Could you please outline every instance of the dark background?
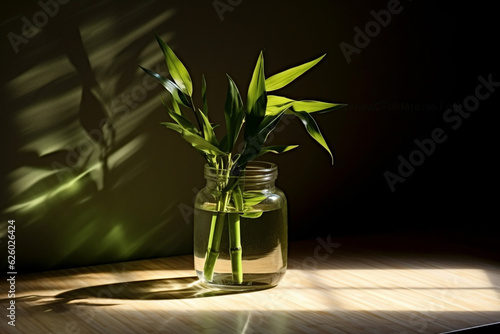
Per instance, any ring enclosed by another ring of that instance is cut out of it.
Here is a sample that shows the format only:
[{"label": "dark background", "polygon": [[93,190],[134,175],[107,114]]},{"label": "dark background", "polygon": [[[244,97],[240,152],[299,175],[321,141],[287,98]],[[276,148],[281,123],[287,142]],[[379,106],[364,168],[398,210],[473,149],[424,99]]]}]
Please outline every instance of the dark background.
[{"label": "dark background", "polygon": [[[291,241],[328,235],[335,237],[372,237],[376,248],[378,235],[389,235],[405,247],[425,252],[430,246],[495,257],[498,251],[496,233],[497,180],[496,137],[499,92],[494,93],[455,131],[442,118],[448,107],[475,93],[479,75],[500,82],[497,60],[498,23],[493,5],[484,3],[464,4],[418,0],[401,2],[402,9],[348,64],[339,46],[342,41],[354,45],[355,27],[363,29],[373,18],[370,12],[386,9],[388,1],[241,1],[219,16],[212,1],[72,1],[59,5],[54,17],[39,15],[42,6],[34,0],[1,4],[1,177],[2,242],[4,246],[7,219],[16,219],[17,264],[26,271],[190,253],[192,245],[192,202],[195,192],[203,186],[202,158],[175,134],[157,125],[167,119],[159,98],[166,95],[159,87],[153,88],[137,65],[167,71],[152,31],[164,37],[191,72],[199,104],[201,75],[207,78],[212,122],[223,123],[223,107],[227,86],[225,73],[231,74],[244,96],[260,49],[264,51],[267,76],[327,53],[325,60],[281,93],[294,99],[313,99],[350,104],[342,110],[314,116],[335,155],[335,165],[331,167],[329,155],[309,138],[298,120],[293,119],[271,139],[273,144],[300,144],[299,150],[265,159],[279,164],[278,186],[286,192],[289,202],[289,229]],[[413,141],[427,139],[435,128],[443,128],[448,138],[392,192],[383,175],[387,171],[397,173],[400,155],[407,158],[417,148]],[[41,28],[15,50],[8,36],[22,36],[23,17],[32,23],[38,18]],[[102,119],[112,118],[113,129],[102,125]]]}]

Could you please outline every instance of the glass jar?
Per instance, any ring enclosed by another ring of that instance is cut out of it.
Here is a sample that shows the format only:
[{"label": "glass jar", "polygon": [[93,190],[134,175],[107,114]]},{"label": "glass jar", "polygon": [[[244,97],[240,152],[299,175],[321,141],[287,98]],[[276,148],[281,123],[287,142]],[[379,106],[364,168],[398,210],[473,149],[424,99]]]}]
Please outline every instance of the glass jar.
[{"label": "glass jar", "polygon": [[283,277],[287,268],[287,250],[288,246],[287,225],[287,202],[284,193],[274,185],[278,174],[277,167],[274,163],[256,161],[249,163],[245,169],[239,172],[237,176],[229,174],[228,170],[218,169],[205,165],[204,172],[206,186],[196,195],[194,221],[194,260],[196,273],[201,281],[207,285],[222,288],[245,289],[251,290],[274,287]]}]

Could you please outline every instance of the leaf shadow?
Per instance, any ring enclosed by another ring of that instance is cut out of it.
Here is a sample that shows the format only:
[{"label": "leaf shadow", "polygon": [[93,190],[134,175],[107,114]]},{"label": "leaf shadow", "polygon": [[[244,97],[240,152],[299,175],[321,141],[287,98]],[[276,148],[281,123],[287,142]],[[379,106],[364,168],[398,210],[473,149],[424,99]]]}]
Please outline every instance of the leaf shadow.
[{"label": "leaf shadow", "polygon": [[71,290],[62,293],[55,296],[57,298],[68,300],[95,298],[114,299],[149,300],[182,299],[206,297],[237,293],[242,291],[231,290],[227,290],[209,287],[202,284],[197,277],[177,277],[172,278],[138,281],[127,282],[93,286]]},{"label": "leaf shadow", "polygon": [[[95,307],[112,306],[118,304],[118,300],[140,300],[144,301],[163,300],[174,300],[211,297],[218,296],[253,292],[264,289],[256,286],[257,290],[251,290],[223,289],[204,285],[197,277],[191,276],[189,277],[178,277],[161,279],[134,281],[124,282],[92,286],[65,291],[54,296],[39,296],[33,295],[16,298],[16,303],[23,302],[32,304],[30,308],[33,311],[39,310],[43,312],[52,311],[59,313],[69,311],[72,306],[90,306]],[[108,300],[117,300],[116,304]]]}]

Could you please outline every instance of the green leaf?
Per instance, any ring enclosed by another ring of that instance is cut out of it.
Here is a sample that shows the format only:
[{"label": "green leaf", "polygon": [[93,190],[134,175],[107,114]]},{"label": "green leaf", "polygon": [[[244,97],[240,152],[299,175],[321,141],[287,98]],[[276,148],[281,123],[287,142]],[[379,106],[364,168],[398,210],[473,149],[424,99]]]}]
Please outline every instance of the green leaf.
[{"label": "green leaf", "polygon": [[[297,101],[290,99],[285,97],[272,95],[268,95],[268,102],[266,111],[266,115],[272,115],[277,113],[284,109],[290,108],[294,111],[304,111],[308,113],[323,113],[335,110],[340,108],[346,106],[346,104],[340,104],[309,100]],[[292,114],[292,111],[288,111],[287,114]]]},{"label": "green leaf", "polygon": [[260,218],[262,216],[263,212],[261,211],[257,212],[246,212],[241,215],[241,217],[245,218],[249,218],[253,219]]},{"label": "green leaf", "polygon": [[274,75],[268,78],[265,83],[268,92],[272,91],[277,90],[284,87],[290,83],[303,74],[322,60],[326,55],[326,54],[314,60],[298,66],[289,69]]},{"label": "green leaf", "polygon": [[246,191],[242,193],[244,204],[247,209],[251,209],[254,206],[260,203],[269,197],[267,196],[269,195],[265,195],[260,191]]},{"label": "green leaf", "polygon": [[268,95],[267,98],[268,98],[266,110],[266,116],[272,116],[277,115],[282,112],[285,111],[292,106],[295,101],[291,99],[284,97],[272,95]]},{"label": "green leaf", "polygon": [[162,100],[164,105],[168,112],[170,117],[179,125],[184,129],[198,134],[199,132],[197,128],[193,125],[191,121],[183,116],[178,108],[174,107],[177,105],[174,99],[172,102],[175,110],[171,110],[168,106],[165,101]]},{"label": "green leaf", "polygon": [[276,127],[279,122],[285,111],[284,110],[277,115],[266,116],[259,126],[255,134],[248,138],[245,138],[245,145],[243,151],[240,156],[238,161],[238,165],[240,168],[244,168],[248,162],[252,160],[258,156],[270,132]]},{"label": "green leaf", "polygon": [[340,108],[346,106],[346,104],[340,104],[323,102],[319,101],[307,100],[301,101],[296,101],[292,107],[294,111],[304,111],[308,113],[323,113],[335,110]]},{"label": "green leaf", "polygon": [[186,68],[178,58],[169,46],[155,33],[154,34],[158,43],[164,54],[169,72],[172,77],[174,81],[179,87],[184,94],[191,96],[193,91],[192,81],[188,72]]},{"label": "green leaf", "polygon": [[267,153],[272,153],[279,154],[287,152],[298,147],[298,145],[277,145],[273,146],[263,147],[260,152],[258,156],[260,156]]},{"label": "green leaf", "polygon": [[[180,108],[176,100],[175,99],[171,99],[172,105],[174,109],[175,110],[173,110],[175,114],[182,115],[181,109]],[[171,110],[166,103],[163,98],[161,98],[164,105],[170,113]]]},{"label": "green leaf", "polygon": [[170,93],[177,102],[191,109],[191,104],[189,100],[186,96],[176,84],[172,81],[164,77],[157,73],[143,67],[139,66],[142,70],[159,81]]},{"label": "green leaf", "polygon": [[219,143],[218,143],[213,127],[208,118],[202,111],[198,109],[198,114],[200,117],[202,121],[203,130],[204,138],[209,142],[215,146],[218,146]]},{"label": "green leaf", "polygon": [[302,111],[294,112],[294,113],[302,122],[310,136],[326,149],[330,155],[332,160],[332,164],[334,163],[334,159],[332,153],[329,148],[316,122],[310,114],[306,112]]},{"label": "green leaf", "polygon": [[208,116],[208,110],[207,93],[207,86],[206,82],[205,77],[206,76],[202,75],[202,101],[203,103],[202,110],[205,115]]},{"label": "green leaf", "polygon": [[242,217],[247,218],[258,218],[264,213],[261,211],[253,211],[255,206],[259,204],[268,198],[268,195],[264,195],[259,191],[243,191],[244,212]]},{"label": "green leaf", "polygon": [[209,142],[199,135],[188,130],[179,125],[174,123],[165,122],[160,124],[181,134],[181,136],[195,148],[200,151],[206,154],[215,155],[220,155],[224,156],[228,154],[223,152],[218,148]]},{"label": "green leaf", "polygon": [[261,52],[254,70],[251,81],[249,85],[247,97],[247,110],[245,132],[245,138],[252,136],[258,128],[265,115],[267,100],[266,88],[265,84],[264,65],[263,53]]},{"label": "green leaf", "polygon": [[265,116],[258,129],[257,136],[263,140],[264,143],[269,134],[277,125],[281,119],[281,118],[285,113],[286,109],[282,109],[278,114],[274,115]]},{"label": "green leaf", "polygon": [[174,108],[174,112],[179,115],[182,115],[182,113],[178,104],[175,100],[176,99],[172,99],[172,103]]},{"label": "green leaf", "polygon": [[244,107],[242,99],[238,89],[231,77],[227,75],[229,83],[228,88],[224,111],[226,123],[226,135],[222,142],[221,148],[227,152],[231,152],[235,144],[242,126],[244,117]]},{"label": "green leaf", "polygon": [[241,212],[244,210],[244,201],[242,192],[240,187],[238,186],[236,186],[233,190],[232,194],[233,200],[235,207],[236,211]]},{"label": "green leaf", "polygon": [[242,215],[242,217],[247,218],[258,218],[264,213],[261,211],[252,211],[254,210],[254,206],[259,204],[263,201],[267,199],[268,197],[267,195],[263,195],[262,192],[258,191],[245,191],[243,193],[244,211],[245,211]]}]

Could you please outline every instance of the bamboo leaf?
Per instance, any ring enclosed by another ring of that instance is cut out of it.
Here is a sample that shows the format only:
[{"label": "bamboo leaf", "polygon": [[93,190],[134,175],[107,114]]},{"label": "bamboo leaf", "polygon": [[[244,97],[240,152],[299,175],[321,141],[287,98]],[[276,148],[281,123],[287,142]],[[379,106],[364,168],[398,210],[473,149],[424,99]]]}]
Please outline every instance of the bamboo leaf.
[{"label": "bamboo leaf", "polygon": [[169,110],[169,114],[176,123],[180,125],[183,129],[194,133],[199,134],[199,132],[197,128],[187,119],[181,115]]},{"label": "bamboo leaf", "polygon": [[220,147],[227,152],[231,152],[235,144],[242,126],[244,117],[244,107],[242,99],[238,89],[231,77],[227,75],[229,83],[225,105],[225,111],[224,109],[226,124],[226,135],[223,140],[223,145]]},{"label": "bamboo leaf", "polygon": [[191,104],[189,100],[177,85],[172,81],[164,77],[157,73],[143,67],[139,66],[144,72],[153,77],[165,87],[170,93],[177,102],[191,109]]},{"label": "bamboo leaf", "polygon": [[268,99],[266,109],[266,116],[272,116],[277,115],[283,111],[285,111],[292,106],[295,101],[291,99],[284,97],[272,95],[268,95],[267,97]]},{"label": "bamboo leaf", "polygon": [[172,77],[174,81],[179,87],[184,94],[191,96],[193,91],[192,81],[188,72],[186,68],[183,64],[168,45],[155,33],[154,34],[158,43],[164,54],[169,72]]},{"label": "bamboo leaf", "polygon": [[242,217],[247,218],[258,218],[262,215],[263,211],[258,211],[256,212],[252,210],[254,210],[254,206],[259,204],[268,198],[268,196],[267,195],[263,195],[262,192],[258,191],[246,191],[244,192],[243,192],[244,212],[242,216]]},{"label": "bamboo leaf", "polygon": [[[182,113],[178,104],[176,100],[172,98],[171,100],[173,108],[175,109],[173,111],[175,114],[182,115]],[[163,104],[169,113],[172,111],[168,106],[166,102],[162,97],[161,99]]]},{"label": "bamboo leaf", "polygon": [[316,122],[313,118],[309,113],[303,111],[295,112],[294,113],[302,122],[310,136],[326,149],[330,155],[332,160],[332,164],[334,163],[334,159],[332,153],[329,148]]},{"label": "bamboo leaf", "polygon": [[[273,95],[268,95],[268,100],[266,112],[266,115],[273,115],[278,113],[284,109],[290,108],[294,111],[304,111],[308,113],[323,113],[335,110],[340,108],[346,106],[346,104],[342,104],[330,103],[318,101],[310,100],[296,101],[285,97]],[[292,114],[292,111],[287,111],[287,114]]]},{"label": "bamboo leaf", "polygon": [[198,129],[194,126],[190,120],[183,116],[177,106],[177,110],[175,110],[176,108],[176,104],[175,100],[171,100],[174,106],[174,110],[170,109],[166,102],[162,99],[162,101],[170,117],[179,125],[184,129],[190,131],[194,133],[199,134],[199,133]]},{"label": "bamboo leaf", "polygon": [[263,201],[268,198],[268,195],[264,195],[261,191],[244,191],[242,195],[245,206],[249,209]]},{"label": "bamboo leaf", "polygon": [[244,210],[244,201],[242,192],[240,187],[238,186],[236,186],[233,190],[232,194],[233,200],[235,207],[236,211],[241,212]]},{"label": "bamboo leaf", "polygon": [[205,115],[208,116],[208,110],[207,93],[207,86],[206,82],[205,77],[206,76],[202,75],[202,101],[203,103],[202,110]]},{"label": "bamboo leaf", "polygon": [[176,114],[181,115],[182,113],[178,104],[175,99],[172,99],[172,104],[174,108],[174,110]]},{"label": "bamboo leaf", "polygon": [[249,85],[247,97],[247,108],[245,132],[245,138],[248,138],[254,135],[265,115],[267,100],[266,88],[265,84],[264,65],[263,53],[261,52],[254,70],[251,81]]},{"label": "bamboo leaf", "polygon": [[279,122],[285,111],[284,110],[277,115],[266,116],[259,126],[255,134],[250,137],[245,139],[245,145],[240,157],[239,156],[238,165],[242,168],[244,168],[248,162],[252,160],[258,156],[270,132],[276,127]]},{"label": "bamboo leaf", "polygon": [[200,117],[202,121],[203,133],[205,139],[209,142],[215,146],[218,146],[219,143],[218,143],[213,127],[208,118],[202,111],[198,109],[198,114]]},{"label": "bamboo leaf", "polygon": [[255,113],[246,113],[245,118],[245,125],[244,138],[248,138],[256,135],[258,131],[261,124],[265,118],[265,114],[267,101],[267,97],[264,93],[257,102],[254,109],[259,109],[259,111]]},{"label": "bamboo leaf", "polygon": [[258,155],[259,156],[260,156],[267,153],[272,153],[279,154],[287,152],[298,147],[298,145],[277,145],[273,146],[263,147]]},{"label": "bamboo leaf", "polygon": [[262,215],[263,211],[254,211],[254,207],[262,202],[268,198],[268,195],[264,195],[259,191],[243,191],[244,212],[242,217],[247,218],[258,218]]},{"label": "bamboo leaf", "polygon": [[268,92],[272,91],[277,90],[284,87],[290,83],[310,69],[322,60],[326,55],[326,54],[316,59],[306,63],[289,69],[274,75],[268,78],[265,83],[266,84],[266,88]]},{"label": "bamboo leaf", "polygon": [[253,219],[260,218],[262,216],[263,212],[261,211],[257,212],[246,212],[240,216],[244,218],[249,218]]},{"label": "bamboo leaf", "polygon": [[286,109],[282,109],[278,114],[274,115],[265,116],[263,120],[259,126],[257,136],[261,138],[264,143],[269,134],[277,125],[281,119],[281,118],[285,113]]},{"label": "bamboo leaf", "polygon": [[304,111],[308,113],[323,113],[339,109],[340,108],[346,106],[346,104],[340,104],[323,102],[319,101],[307,100],[297,101],[293,103],[292,107],[294,111]]},{"label": "bamboo leaf", "polygon": [[250,198],[246,197],[244,197],[245,209],[248,210],[252,210],[254,206],[260,203],[266,199],[267,199],[267,196],[263,195],[259,195],[261,196],[255,196]]},{"label": "bamboo leaf", "polygon": [[223,152],[218,148],[209,142],[199,135],[190,131],[175,123],[163,122],[162,125],[179,133],[182,137],[184,139],[188,142],[195,148],[200,151],[207,154],[214,155],[220,155],[224,156],[228,154]]}]

